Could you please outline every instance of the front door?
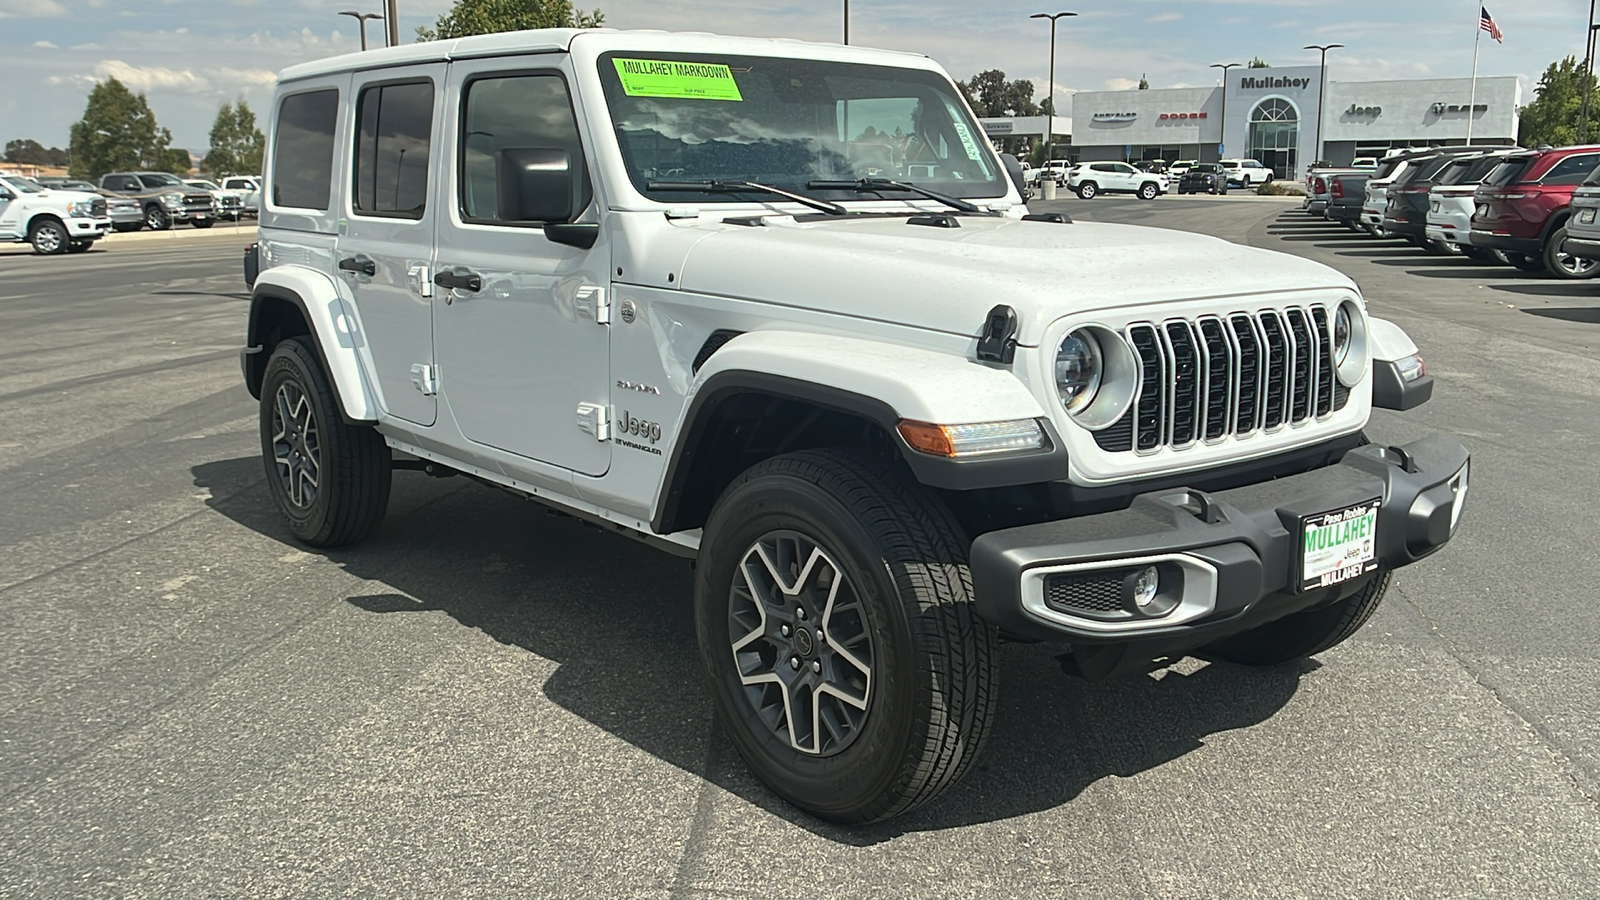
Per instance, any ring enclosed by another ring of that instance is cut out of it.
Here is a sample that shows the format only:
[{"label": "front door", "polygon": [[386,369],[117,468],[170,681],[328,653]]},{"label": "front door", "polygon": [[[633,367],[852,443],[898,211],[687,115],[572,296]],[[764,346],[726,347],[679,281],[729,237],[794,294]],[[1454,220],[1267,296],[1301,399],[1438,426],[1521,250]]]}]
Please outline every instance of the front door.
[{"label": "front door", "polygon": [[435,422],[435,370],[431,289],[428,279],[437,211],[429,200],[436,195],[430,163],[437,149],[445,65],[433,64],[358,73],[352,89],[355,105],[344,224],[337,242],[338,273],[349,291],[364,339],[356,342],[376,380],[384,413],[425,427]]},{"label": "front door", "polygon": [[0,237],[9,239],[21,237],[21,228],[20,217],[21,199],[15,187],[0,180]]},{"label": "front door", "polygon": [[[565,150],[576,168],[574,210],[589,206],[592,194],[566,73],[549,56],[518,59],[467,60],[451,64],[448,184],[440,189],[450,208],[440,217],[436,270],[446,281],[435,304],[442,393],[465,436],[474,442],[587,475],[604,475],[610,464],[610,443],[598,439],[609,396],[609,335],[596,313],[607,279],[608,258],[602,242],[589,251],[549,241],[539,225],[509,221],[499,208],[501,173],[513,174],[512,158],[531,150]],[[579,426],[580,405],[590,414],[588,430]]]}]

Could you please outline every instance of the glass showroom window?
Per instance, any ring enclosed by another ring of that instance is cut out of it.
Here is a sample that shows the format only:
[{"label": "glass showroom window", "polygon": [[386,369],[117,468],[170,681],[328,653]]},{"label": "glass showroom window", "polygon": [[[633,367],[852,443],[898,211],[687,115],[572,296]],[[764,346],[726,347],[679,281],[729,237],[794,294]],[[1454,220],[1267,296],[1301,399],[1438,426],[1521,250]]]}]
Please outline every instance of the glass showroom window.
[{"label": "glass showroom window", "polygon": [[1250,156],[1274,170],[1279,178],[1295,178],[1297,161],[1297,149],[1299,141],[1299,115],[1293,104],[1282,98],[1268,98],[1256,106],[1250,114],[1249,135]]}]

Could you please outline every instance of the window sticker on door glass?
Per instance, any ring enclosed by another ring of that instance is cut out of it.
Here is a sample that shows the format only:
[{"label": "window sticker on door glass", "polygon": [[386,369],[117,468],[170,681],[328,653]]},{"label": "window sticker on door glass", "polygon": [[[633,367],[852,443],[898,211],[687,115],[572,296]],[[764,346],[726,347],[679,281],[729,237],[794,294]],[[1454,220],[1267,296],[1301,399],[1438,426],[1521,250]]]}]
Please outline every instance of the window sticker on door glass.
[{"label": "window sticker on door glass", "polygon": [[624,91],[629,96],[642,97],[739,101],[743,99],[729,66],[679,61],[613,58],[614,64]]},{"label": "window sticker on door glass", "polygon": [[965,124],[959,121],[953,121],[953,125],[969,159],[975,161],[980,160],[980,152],[969,131]]}]

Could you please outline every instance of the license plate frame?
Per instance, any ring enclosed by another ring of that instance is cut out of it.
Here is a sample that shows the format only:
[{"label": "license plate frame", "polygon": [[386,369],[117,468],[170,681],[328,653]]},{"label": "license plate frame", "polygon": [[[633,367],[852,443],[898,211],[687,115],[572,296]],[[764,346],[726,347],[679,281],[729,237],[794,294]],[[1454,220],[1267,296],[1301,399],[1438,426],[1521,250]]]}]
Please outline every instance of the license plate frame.
[{"label": "license plate frame", "polygon": [[1302,592],[1336,585],[1371,573],[1377,569],[1377,517],[1382,504],[1381,497],[1321,513],[1301,516],[1297,535],[1299,550],[1296,556],[1296,591]]},{"label": "license plate frame", "polygon": [[1585,209],[1580,211],[1578,219],[1581,224],[1592,224],[1596,219],[1596,209]]}]

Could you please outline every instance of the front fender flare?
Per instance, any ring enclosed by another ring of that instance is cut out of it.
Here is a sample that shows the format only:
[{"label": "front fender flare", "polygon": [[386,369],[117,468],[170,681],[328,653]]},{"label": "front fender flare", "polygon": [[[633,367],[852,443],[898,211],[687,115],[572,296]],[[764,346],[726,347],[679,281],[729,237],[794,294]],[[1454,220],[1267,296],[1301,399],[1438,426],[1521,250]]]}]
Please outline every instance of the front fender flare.
[{"label": "front fender flare", "polygon": [[336,284],[325,274],[305,267],[289,265],[270,268],[259,273],[252,295],[246,354],[261,352],[265,336],[258,331],[264,301],[272,300],[290,303],[298,307],[311,331],[311,337],[326,372],[335,389],[344,418],[351,423],[377,423],[379,411],[378,403],[363,371],[357,350],[360,335],[353,318],[346,313]]},{"label": "front fender flare", "polygon": [[[792,399],[863,418],[879,426],[893,441],[916,478],[925,485],[942,489],[968,490],[1053,481],[1067,477],[1068,469],[1064,445],[1038,401],[1012,372],[945,353],[868,340],[790,331],[761,331],[741,334],[716,351],[698,372],[678,427],[652,523],[659,534],[677,530],[696,450],[718,405],[735,396],[755,393]],[[947,425],[1032,419],[1040,421],[1049,441],[1046,449],[994,458],[953,460],[921,454],[907,446],[897,427],[902,418]]]}]

